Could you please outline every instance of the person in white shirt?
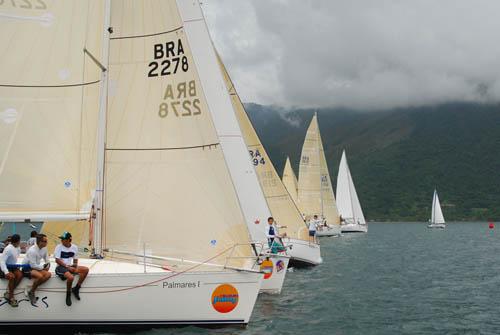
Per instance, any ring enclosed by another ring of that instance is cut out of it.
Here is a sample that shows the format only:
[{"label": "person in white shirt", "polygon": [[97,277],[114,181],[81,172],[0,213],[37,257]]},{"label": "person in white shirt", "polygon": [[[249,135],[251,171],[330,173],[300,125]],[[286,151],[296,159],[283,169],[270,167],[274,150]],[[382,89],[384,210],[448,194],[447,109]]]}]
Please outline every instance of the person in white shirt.
[{"label": "person in white shirt", "polygon": [[30,233],[30,237],[27,242],[27,247],[29,250],[29,248],[37,243],[37,232],[38,231],[34,230]]},{"label": "person in white shirt", "polygon": [[316,233],[317,229],[318,217],[317,215],[314,215],[314,218],[311,220],[309,220],[309,224],[308,228],[309,232],[310,242],[316,242]]},{"label": "person in white shirt", "polygon": [[21,281],[23,277],[23,275],[20,269],[21,265],[17,264],[17,260],[20,253],[20,237],[17,233],[11,236],[11,240],[9,245],[7,245],[0,256],[0,277],[8,280],[8,290],[3,296],[8,302],[12,307],[18,307],[18,303],[14,296],[14,291]]},{"label": "person in white shirt", "polygon": [[[57,245],[54,254],[55,259],[58,266],[56,267],[55,272],[58,276],[67,280],[66,305],[70,306],[72,305],[71,292],[75,295],[76,299],[80,300],[79,290],[89,271],[88,267],[82,266],[78,266],[78,247],[74,244],[71,243],[72,239],[72,235],[68,232],[64,232],[59,238],[61,239],[61,244]],[[78,283],[72,289],[72,285],[75,275],[79,275]]]},{"label": "person in white shirt", "polygon": [[38,286],[50,279],[51,275],[49,271],[50,265],[47,250],[47,246],[48,240],[46,234],[40,234],[36,236],[36,244],[30,247],[27,252],[24,259],[23,264],[29,265],[29,269],[22,270],[29,276],[27,277],[34,279],[31,290],[25,291],[31,303],[35,304],[37,300],[35,292]]}]

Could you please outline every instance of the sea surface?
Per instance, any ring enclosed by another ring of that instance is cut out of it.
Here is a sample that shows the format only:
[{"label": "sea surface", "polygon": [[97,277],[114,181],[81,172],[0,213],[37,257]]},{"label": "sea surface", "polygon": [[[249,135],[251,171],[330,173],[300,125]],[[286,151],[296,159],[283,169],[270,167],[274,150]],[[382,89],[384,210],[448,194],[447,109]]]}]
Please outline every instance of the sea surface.
[{"label": "sea surface", "polygon": [[477,223],[450,223],[445,230],[431,230],[423,223],[369,223],[369,234],[349,234],[336,238],[321,238],[321,246],[324,263],[318,267],[292,270],[287,275],[282,295],[260,295],[249,324],[245,329],[230,328],[208,329],[189,327],[174,329],[155,329],[138,333],[145,334],[315,334],[500,334],[500,231],[489,230],[487,222]]}]

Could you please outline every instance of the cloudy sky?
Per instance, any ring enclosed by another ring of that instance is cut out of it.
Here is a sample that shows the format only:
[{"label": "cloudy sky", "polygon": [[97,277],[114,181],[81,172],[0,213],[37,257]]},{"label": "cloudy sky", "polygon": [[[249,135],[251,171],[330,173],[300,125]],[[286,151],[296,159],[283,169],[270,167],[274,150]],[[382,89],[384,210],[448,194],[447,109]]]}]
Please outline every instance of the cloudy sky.
[{"label": "cloudy sky", "polygon": [[500,101],[500,0],[204,0],[202,5],[211,34],[243,101],[286,106],[314,107],[337,106],[369,110],[440,103],[451,101],[468,101],[491,102]]}]

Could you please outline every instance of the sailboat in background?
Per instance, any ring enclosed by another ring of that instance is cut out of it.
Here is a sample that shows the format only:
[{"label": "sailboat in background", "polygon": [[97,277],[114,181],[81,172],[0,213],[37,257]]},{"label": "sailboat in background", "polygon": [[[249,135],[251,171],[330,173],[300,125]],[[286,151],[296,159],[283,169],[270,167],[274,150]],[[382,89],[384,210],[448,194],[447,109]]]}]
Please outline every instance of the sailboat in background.
[{"label": "sailboat in background", "polygon": [[439,199],[436,188],[434,191],[433,197],[431,214],[431,218],[427,227],[430,228],[437,228],[444,229],[446,226]]},{"label": "sailboat in background", "polygon": [[340,221],[326,160],[323,147],[316,113],[315,113],[308,128],[302,149],[299,169],[298,192],[298,206],[303,215],[306,220],[311,220],[314,215],[318,215],[326,225],[320,225],[316,236],[329,236],[340,235]]},{"label": "sailboat in background", "polygon": [[343,150],[337,179],[337,204],[340,216],[341,216],[341,229],[343,233],[360,232],[367,232],[367,226],[355,188],[350,172],[346,157],[345,150]]},{"label": "sailboat in background", "polygon": [[[308,237],[308,231],[299,211],[280,179],[248,116],[226,69],[222,61],[219,56],[219,63],[223,73],[227,89],[231,97],[232,102],[252,163],[263,193],[266,202],[271,212],[273,217],[279,225],[287,226],[280,229],[280,233],[284,233],[287,235],[282,240],[291,258],[289,262],[293,265],[317,265],[322,263],[319,244],[315,243],[310,243]],[[250,228],[256,238],[266,231],[267,222],[251,222]],[[258,229],[258,235],[254,233]],[[248,193],[248,189],[244,191]]]},{"label": "sailboat in background", "polygon": [[[49,1],[26,1],[30,6],[14,6],[14,2],[4,2],[0,8],[0,50],[3,56],[0,71],[0,222],[44,222],[44,230],[58,222],[81,229],[80,246],[90,237],[94,258],[80,257],[80,264],[91,268],[81,292],[82,301],[75,301],[70,308],[64,304],[65,282],[53,277],[37,291],[40,299],[35,306],[21,300],[17,310],[0,302],[2,327],[24,325],[74,325],[84,326],[200,324],[247,324],[262,283],[263,272],[254,270],[257,260],[250,244],[245,216],[234,187],[234,178],[226,163],[230,152],[222,148],[220,132],[215,126],[215,118],[234,114],[226,91],[216,89],[224,85],[199,3],[191,0]],[[18,288],[20,294],[29,281],[25,279]],[[5,289],[6,281],[0,281],[0,289]]]},{"label": "sailboat in background", "polygon": [[282,181],[284,185],[291,197],[295,204],[298,200],[298,181],[296,176],[291,166],[290,160],[288,156],[287,157],[285,165],[283,172]]}]

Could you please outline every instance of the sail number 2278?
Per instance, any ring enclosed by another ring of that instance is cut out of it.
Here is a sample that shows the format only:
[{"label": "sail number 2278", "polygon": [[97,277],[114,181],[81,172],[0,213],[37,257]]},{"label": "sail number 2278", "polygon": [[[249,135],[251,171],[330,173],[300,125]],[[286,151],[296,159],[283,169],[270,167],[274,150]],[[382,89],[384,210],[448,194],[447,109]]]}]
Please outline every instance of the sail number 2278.
[{"label": "sail number 2278", "polygon": [[184,51],[181,39],[176,40],[178,41],[169,41],[165,43],[154,44],[153,52],[154,60],[148,64],[148,77],[168,76],[169,75],[175,74],[181,70],[186,73],[189,69],[189,65],[187,57],[184,55]]}]

